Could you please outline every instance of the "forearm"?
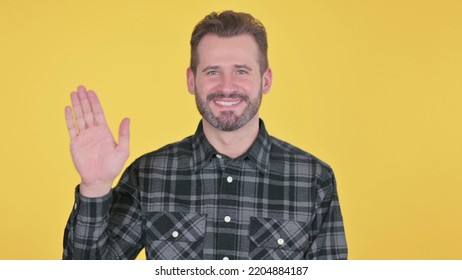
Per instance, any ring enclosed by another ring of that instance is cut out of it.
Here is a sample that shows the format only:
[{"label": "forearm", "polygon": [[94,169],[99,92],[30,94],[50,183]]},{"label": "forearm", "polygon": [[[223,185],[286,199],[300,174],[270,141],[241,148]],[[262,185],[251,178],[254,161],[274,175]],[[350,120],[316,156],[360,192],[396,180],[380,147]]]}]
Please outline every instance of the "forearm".
[{"label": "forearm", "polygon": [[78,188],[76,191],[76,202],[66,227],[64,239],[64,248],[63,259],[134,259],[144,246],[141,213],[141,207],[137,188],[128,183],[129,177],[128,172],[122,178],[118,186],[105,196],[100,198],[87,198],[80,195]]},{"label": "forearm", "polygon": [[64,239],[64,248],[63,259],[111,259],[116,257],[111,255],[108,244],[108,236],[109,214],[112,202],[112,192],[101,198],[87,198],[81,195],[77,187],[75,203],[66,227]]}]

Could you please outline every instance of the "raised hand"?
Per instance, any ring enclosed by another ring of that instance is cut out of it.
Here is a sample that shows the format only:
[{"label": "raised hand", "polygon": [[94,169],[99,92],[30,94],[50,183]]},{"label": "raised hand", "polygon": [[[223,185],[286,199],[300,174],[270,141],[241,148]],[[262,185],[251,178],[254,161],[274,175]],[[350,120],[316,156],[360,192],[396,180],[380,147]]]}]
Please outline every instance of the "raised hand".
[{"label": "raised hand", "polygon": [[81,178],[80,192],[83,196],[90,197],[101,197],[110,192],[113,183],[115,179],[120,173],[129,155],[129,119],[123,119],[119,128],[119,144],[116,143],[112,134],[107,125],[103,111],[97,96],[92,90],[87,91],[84,86],[79,86],[76,92],[71,93],[72,108],[66,105],[65,112],[65,116],[70,138],[70,148],[74,164]]}]

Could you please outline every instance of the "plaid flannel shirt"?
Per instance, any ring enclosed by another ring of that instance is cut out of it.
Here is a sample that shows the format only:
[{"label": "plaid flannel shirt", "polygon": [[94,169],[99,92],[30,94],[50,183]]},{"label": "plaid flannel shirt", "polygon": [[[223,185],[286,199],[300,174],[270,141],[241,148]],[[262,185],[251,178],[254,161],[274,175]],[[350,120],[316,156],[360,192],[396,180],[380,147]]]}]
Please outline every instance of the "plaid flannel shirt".
[{"label": "plaid flannel shirt", "polygon": [[218,154],[206,139],[200,123],[195,135],[142,156],[126,169],[117,186],[103,198],[84,198],[76,189],[76,201],[65,230],[63,259],[134,259],[144,247],[147,259],[347,259],[347,247],[334,176],[330,167],[310,154],[268,135],[261,120],[257,139],[246,154],[234,159]]}]

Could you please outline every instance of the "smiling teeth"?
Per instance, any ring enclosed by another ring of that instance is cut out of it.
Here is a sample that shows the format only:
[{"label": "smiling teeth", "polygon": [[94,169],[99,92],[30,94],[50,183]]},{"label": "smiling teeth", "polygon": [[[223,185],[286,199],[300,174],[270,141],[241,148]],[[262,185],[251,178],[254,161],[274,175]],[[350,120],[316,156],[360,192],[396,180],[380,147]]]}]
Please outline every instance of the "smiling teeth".
[{"label": "smiling teeth", "polygon": [[237,104],[241,101],[235,101],[231,102],[227,101],[214,101],[218,104],[222,106],[232,106]]}]

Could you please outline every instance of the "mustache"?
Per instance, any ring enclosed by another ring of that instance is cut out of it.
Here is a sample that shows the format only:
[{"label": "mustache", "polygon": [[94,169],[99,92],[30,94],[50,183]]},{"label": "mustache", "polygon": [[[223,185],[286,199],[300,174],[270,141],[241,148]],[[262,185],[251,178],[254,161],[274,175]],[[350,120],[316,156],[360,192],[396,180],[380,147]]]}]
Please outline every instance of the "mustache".
[{"label": "mustache", "polygon": [[220,92],[216,92],[218,93],[212,93],[206,97],[206,99],[208,102],[212,101],[216,99],[228,98],[233,99],[239,99],[245,102],[248,102],[249,98],[247,95],[235,92],[233,93],[227,94]]}]

